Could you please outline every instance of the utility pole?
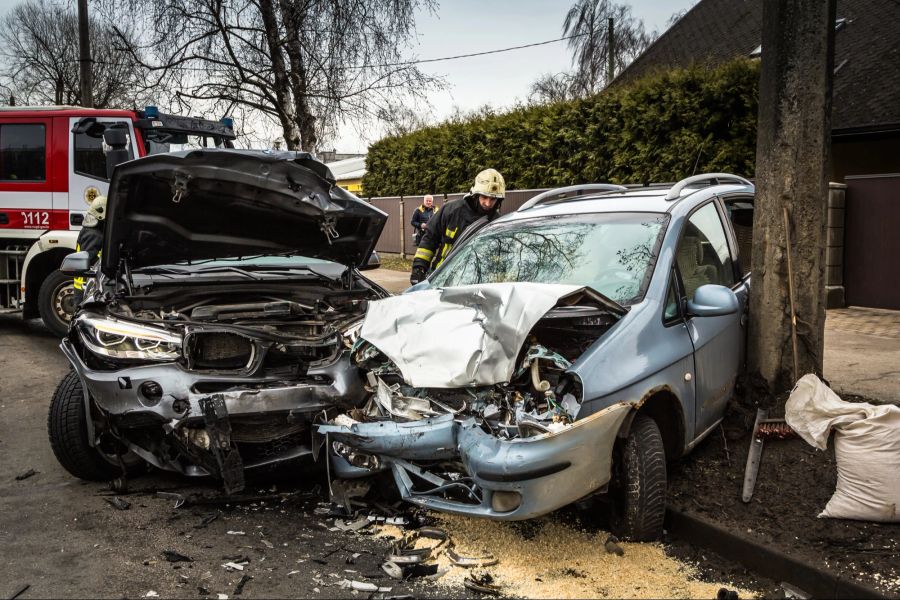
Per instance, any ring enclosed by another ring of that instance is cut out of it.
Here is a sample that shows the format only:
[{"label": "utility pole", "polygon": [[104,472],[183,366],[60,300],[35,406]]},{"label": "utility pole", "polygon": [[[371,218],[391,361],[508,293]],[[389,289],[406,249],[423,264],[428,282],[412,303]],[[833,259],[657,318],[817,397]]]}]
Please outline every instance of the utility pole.
[{"label": "utility pole", "polygon": [[607,40],[608,46],[607,50],[608,58],[608,71],[607,86],[611,83],[615,75],[615,41],[614,18],[608,18],[608,31]]},{"label": "utility pole", "polygon": [[80,56],[79,60],[80,64],[80,85],[81,105],[89,108],[93,108],[92,79],[92,64],[90,48],[89,22],[87,0],[78,0],[79,49]]},{"label": "utility pole", "polygon": [[775,397],[793,387],[796,378],[808,373],[822,374],[825,312],[826,201],[829,192],[832,88],[834,61],[835,0],[763,0],[760,90],[756,168],[756,194],[753,229],[752,281],[749,313],[748,368],[751,400],[764,408],[772,407]]}]

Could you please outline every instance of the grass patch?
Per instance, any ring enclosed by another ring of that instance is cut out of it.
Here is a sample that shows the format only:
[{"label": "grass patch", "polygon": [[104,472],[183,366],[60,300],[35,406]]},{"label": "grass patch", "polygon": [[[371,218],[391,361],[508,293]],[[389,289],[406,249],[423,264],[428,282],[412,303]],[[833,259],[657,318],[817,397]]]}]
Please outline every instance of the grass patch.
[{"label": "grass patch", "polygon": [[410,272],[412,267],[412,259],[407,258],[407,259],[402,258],[399,254],[391,254],[379,253],[379,257],[381,262],[381,267],[391,270],[399,271]]}]

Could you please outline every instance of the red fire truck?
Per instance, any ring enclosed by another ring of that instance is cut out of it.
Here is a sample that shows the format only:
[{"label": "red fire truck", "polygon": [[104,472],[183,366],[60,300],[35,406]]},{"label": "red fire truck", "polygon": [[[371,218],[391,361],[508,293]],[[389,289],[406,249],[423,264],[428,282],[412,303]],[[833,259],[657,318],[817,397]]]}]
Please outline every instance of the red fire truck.
[{"label": "red fire truck", "polygon": [[0,107],[0,312],[21,310],[26,319],[40,316],[51,331],[63,336],[74,311],[72,280],[58,270],[64,257],[74,251],[76,239],[89,203],[97,196],[106,194],[108,185],[106,161],[103,145],[103,132],[107,127],[128,128],[130,158],[194,147],[231,147],[234,139],[233,124],[228,117],[218,121],[162,114],[154,107],[146,107],[143,111],[92,109],[70,106]]}]

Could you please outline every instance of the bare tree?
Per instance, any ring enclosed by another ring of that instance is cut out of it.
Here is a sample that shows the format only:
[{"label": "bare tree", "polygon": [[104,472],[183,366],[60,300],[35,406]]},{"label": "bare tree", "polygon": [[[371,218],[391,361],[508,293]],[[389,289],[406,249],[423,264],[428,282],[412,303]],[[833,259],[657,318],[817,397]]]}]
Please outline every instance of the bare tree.
[{"label": "bare tree", "polygon": [[597,91],[609,83],[609,32],[608,19],[614,19],[613,43],[613,58],[614,69],[617,74],[646,49],[654,38],[646,32],[642,20],[631,15],[631,7],[606,0],[577,0],[567,13],[563,27],[564,36],[570,37],[568,44],[573,53],[573,65],[576,69],[575,84],[580,94],[589,94]]},{"label": "bare tree", "polygon": [[571,100],[577,97],[577,89],[575,85],[575,76],[571,73],[564,72],[555,74],[545,74],[540,77],[531,84],[528,98],[529,102],[537,104],[551,103]]},{"label": "bare tree", "polygon": [[[78,22],[76,13],[60,6],[30,0],[14,7],[0,22],[0,82],[10,89],[20,103],[53,104],[82,104],[79,81]],[[142,101],[148,92],[144,75],[133,54],[121,52],[117,43],[120,38],[112,29],[96,19],[92,19],[90,24],[93,52],[92,70],[94,83],[93,96],[94,107],[132,107]],[[135,41],[128,35],[126,39],[131,45]]]},{"label": "bare tree", "polygon": [[175,100],[182,103],[205,102],[221,113],[230,113],[237,107],[247,107],[265,115],[280,126],[288,149],[314,150],[320,142],[332,136],[341,122],[374,120],[395,114],[394,108],[405,101],[418,100],[422,91],[440,83],[404,59],[404,52],[414,32],[414,12],[419,8],[433,9],[435,0],[189,0],[98,0],[108,10],[127,6],[144,14],[142,40],[155,59],[151,66],[156,81],[176,91]]}]

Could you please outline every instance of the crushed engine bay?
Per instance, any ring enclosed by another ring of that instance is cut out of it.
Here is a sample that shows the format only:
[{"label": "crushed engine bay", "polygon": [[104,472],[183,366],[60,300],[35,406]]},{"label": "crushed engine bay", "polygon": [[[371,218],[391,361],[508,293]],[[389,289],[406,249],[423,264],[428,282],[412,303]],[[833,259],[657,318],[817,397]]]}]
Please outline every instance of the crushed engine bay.
[{"label": "crushed engine bay", "polygon": [[[578,379],[568,371],[581,354],[619,320],[622,308],[586,288],[536,284],[489,284],[413,293],[372,303],[350,358],[366,374],[369,397],[364,406],[342,413],[317,427],[320,434],[326,434],[334,473],[339,477],[358,477],[391,468],[403,498],[435,509],[499,518],[522,519],[544,514],[605,485],[602,466],[591,476],[587,470],[598,466],[572,456],[587,444],[610,444],[627,411],[621,404],[580,419],[582,392]],[[545,479],[566,471],[565,478],[579,481],[551,499],[542,492],[534,505],[524,499],[526,487],[551,483]]]}]

